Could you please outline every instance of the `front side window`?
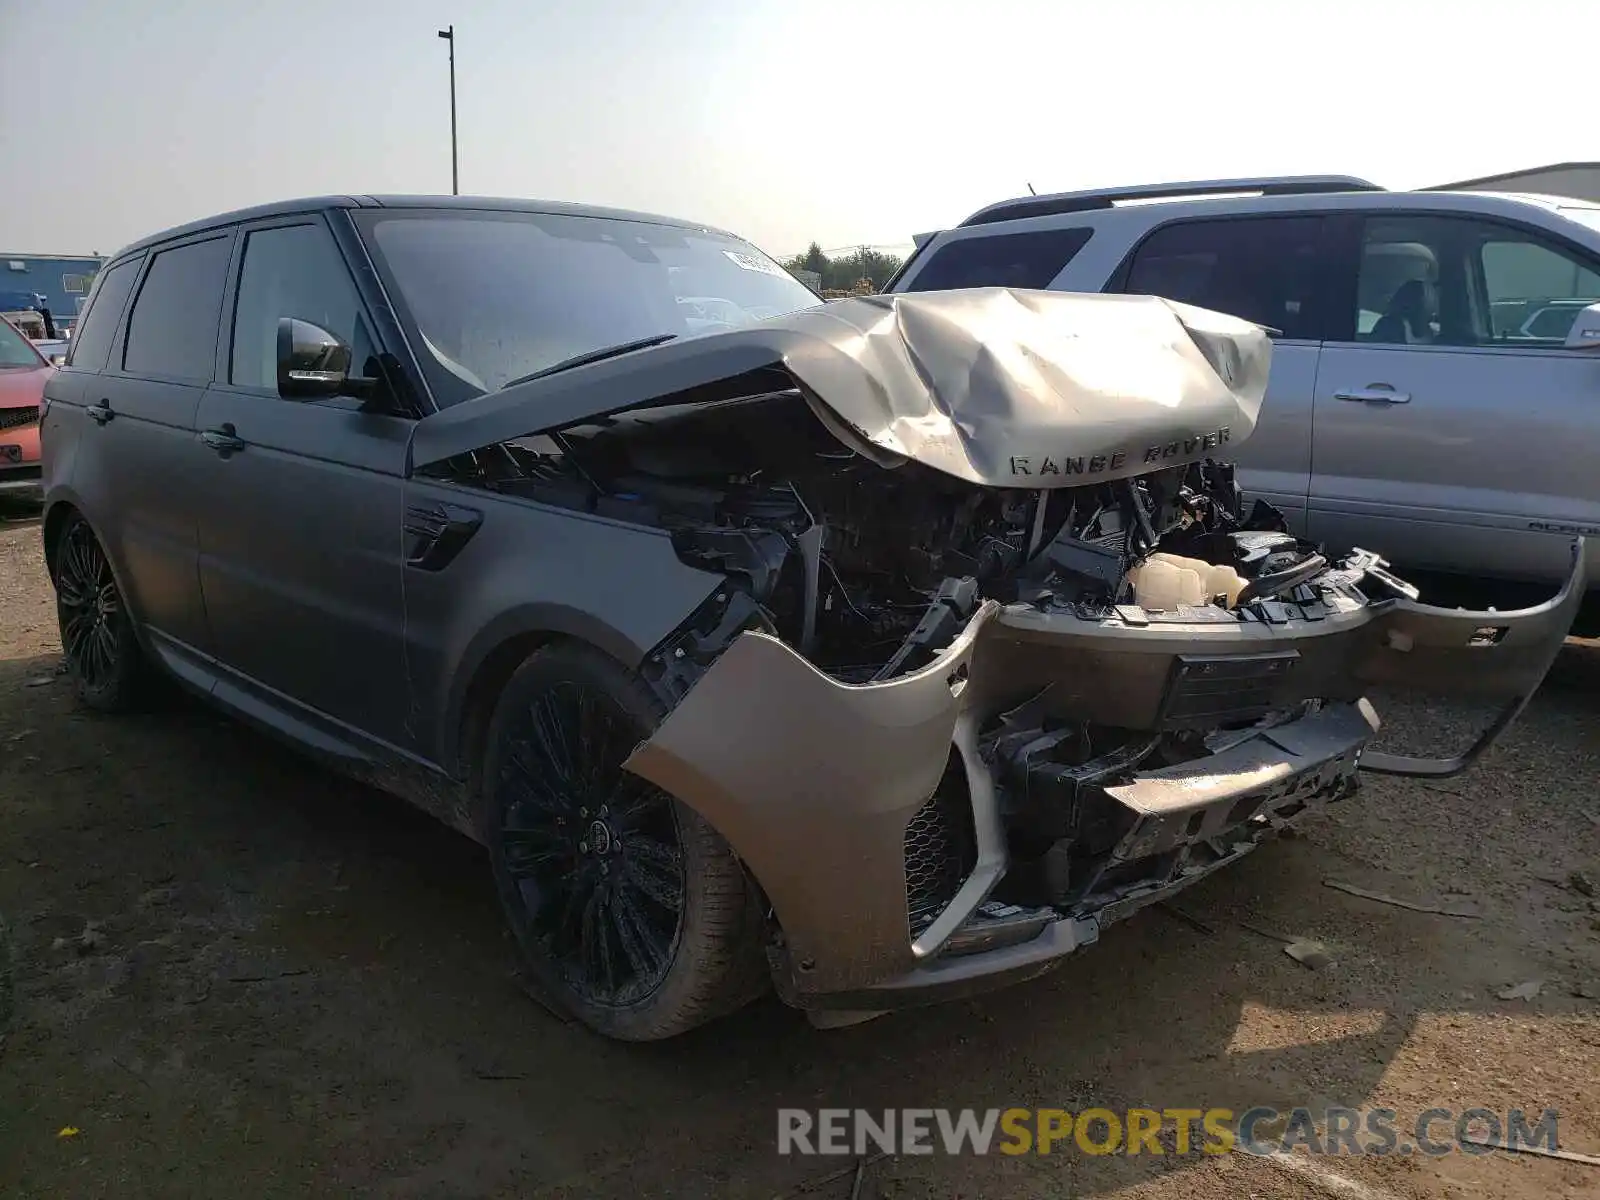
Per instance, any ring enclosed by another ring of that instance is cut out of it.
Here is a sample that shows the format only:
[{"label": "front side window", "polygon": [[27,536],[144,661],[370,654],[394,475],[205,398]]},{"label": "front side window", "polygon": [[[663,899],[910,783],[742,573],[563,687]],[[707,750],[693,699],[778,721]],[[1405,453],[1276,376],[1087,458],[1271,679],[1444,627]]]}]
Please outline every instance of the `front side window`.
[{"label": "front side window", "polygon": [[1093,231],[1086,228],[1045,230],[1007,234],[967,236],[949,241],[939,247],[903,290],[912,292],[981,287],[1005,287],[1025,289],[1046,289],[1088,241]]},{"label": "front side window", "polygon": [[757,248],[723,234],[623,219],[530,213],[428,211],[416,214],[370,213],[357,217],[372,252],[422,342],[419,355],[438,399],[443,405],[493,390],[577,356],[639,340],[669,335],[683,337],[735,328],[821,303],[818,297]]},{"label": "front side window", "polygon": [[1528,230],[1486,221],[1430,215],[1372,218],[1364,222],[1357,282],[1356,341],[1394,345],[1432,345],[1454,347],[1559,346],[1580,310],[1600,300],[1600,274],[1589,264]]},{"label": "front side window", "polygon": [[1128,268],[1125,293],[1152,295],[1232,315],[1264,326],[1284,338],[1317,340],[1321,335],[1318,299],[1322,292],[1322,219],[1315,217],[1267,217],[1183,222],[1159,228],[1138,247]]},{"label": "front side window", "polygon": [[237,294],[231,341],[229,381],[237,386],[277,390],[277,329],[279,318],[290,317],[307,321],[343,339],[352,349],[352,370],[358,374],[371,374],[364,366],[373,349],[353,282],[329,230],[320,221],[248,232]]},{"label": "front side window", "polygon": [[67,365],[91,371],[101,371],[105,367],[108,353],[137,275],[141,259],[135,258],[116,265],[98,276],[88,301],[87,311],[78,322],[71,341]]},{"label": "front side window", "polygon": [[123,365],[127,372],[208,383],[213,376],[218,318],[232,239],[224,236],[159,252],[152,261],[130,315]]}]

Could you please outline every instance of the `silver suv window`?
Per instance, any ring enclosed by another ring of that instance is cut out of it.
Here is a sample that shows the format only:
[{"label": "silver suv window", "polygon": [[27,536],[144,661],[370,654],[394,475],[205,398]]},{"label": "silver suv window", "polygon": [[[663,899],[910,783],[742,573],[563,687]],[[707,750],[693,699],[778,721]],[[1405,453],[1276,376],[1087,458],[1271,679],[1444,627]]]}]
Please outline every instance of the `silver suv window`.
[{"label": "silver suv window", "polygon": [[1600,272],[1578,255],[1527,230],[1496,222],[1428,214],[1365,219],[1363,226],[1357,281],[1356,341],[1392,345],[1431,345],[1464,347],[1560,345],[1581,309],[1600,300]]},{"label": "silver suv window", "polygon": [[1153,295],[1233,315],[1263,325],[1285,338],[1314,340],[1321,337],[1320,297],[1326,292],[1322,285],[1322,218],[1310,216],[1209,219],[1177,222],[1157,229],[1137,247],[1127,267],[1121,292]]},{"label": "silver suv window", "polygon": [[939,246],[903,291],[926,291],[994,286],[1027,289],[1046,289],[1089,240],[1093,231],[1085,227],[960,237]]}]

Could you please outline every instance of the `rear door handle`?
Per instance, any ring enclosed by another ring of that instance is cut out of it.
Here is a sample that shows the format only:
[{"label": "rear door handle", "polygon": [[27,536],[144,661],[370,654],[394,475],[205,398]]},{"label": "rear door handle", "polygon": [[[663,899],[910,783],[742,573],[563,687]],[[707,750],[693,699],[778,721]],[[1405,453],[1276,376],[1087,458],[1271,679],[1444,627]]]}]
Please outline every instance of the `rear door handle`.
[{"label": "rear door handle", "polygon": [[1334,398],[1341,401],[1381,404],[1402,404],[1409,403],[1411,399],[1410,394],[1396,391],[1390,384],[1372,384],[1367,387],[1346,389],[1334,392]]},{"label": "rear door handle", "polygon": [[235,426],[231,423],[225,423],[221,427],[202,431],[201,440],[220,455],[225,457],[246,447],[247,443],[236,435]]},{"label": "rear door handle", "polygon": [[98,424],[102,426],[111,420],[115,415],[109,404],[108,400],[102,399],[97,404],[90,406],[86,409],[87,414]]}]

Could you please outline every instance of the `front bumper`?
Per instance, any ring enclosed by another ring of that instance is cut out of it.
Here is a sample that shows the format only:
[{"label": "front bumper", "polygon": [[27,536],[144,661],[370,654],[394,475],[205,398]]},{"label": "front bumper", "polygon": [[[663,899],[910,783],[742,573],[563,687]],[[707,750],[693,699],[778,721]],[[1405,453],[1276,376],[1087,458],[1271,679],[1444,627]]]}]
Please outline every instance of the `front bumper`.
[{"label": "front bumper", "polygon": [[[1170,895],[1248,852],[1285,821],[1349,793],[1358,767],[1404,774],[1448,774],[1465,768],[1525,707],[1559,650],[1586,589],[1581,541],[1566,586],[1546,605],[1510,613],[1451,611],[1400,599],[1362,602],[1340,595],[1314,605],[1270,604],[1261,620],[1163,620],[1130,610],[1102,619],[985,601],[951,645],[929,666],[887,682],[848,686],[823,674],[778,639],[750,631],[738,637],[625,765],[702,813],[732,845],[764,888],[784,935],[774,968],[781,994],[801,1008],[881,1008],[932,1000],[1036,975],[1135,909]],[[1116,837],[1091,878],[1076,881],[1070,902],[1032,908],[985,903],[1012,865],[1001,807],[1014,807],[1017,787],[980,744],[980,733],[1023,704],[1044,704],[1053,717],[1154,733],[1234,727],[1307,700],[1324,702],[1301,719],[1237,734],[1209,755],[1175,767],[1123,772],[1100,793],[1118,805]],[[1503,698],[1507,708],[1476,745],[1452,760],[1410,760],[1364,750],[1379,722],[1362,695],[1373,684]],[[917,843],[938,831],[930,818],[952,794],[970,821],[970,851],[936,913],[913,920]]]}]

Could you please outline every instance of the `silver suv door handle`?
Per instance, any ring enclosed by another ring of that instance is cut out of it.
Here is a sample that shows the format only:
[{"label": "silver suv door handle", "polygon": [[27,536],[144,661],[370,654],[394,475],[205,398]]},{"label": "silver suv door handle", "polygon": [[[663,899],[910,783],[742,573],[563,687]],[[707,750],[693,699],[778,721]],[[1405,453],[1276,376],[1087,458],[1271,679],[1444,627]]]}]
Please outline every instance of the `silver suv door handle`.
[{"label": "silver suv door handle", "polygon": [[1374,384],[1364,388],[1354,388],[1341,390],[1334,392],[1334,398],[1343,401],[1382,404],[1400,404],[1409,403],[1411,399],[1410,394],[1396,391],[1390,384]]}]

